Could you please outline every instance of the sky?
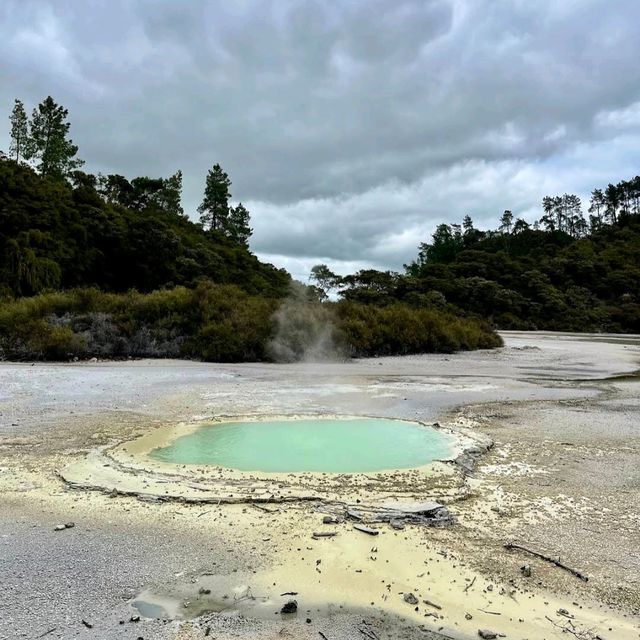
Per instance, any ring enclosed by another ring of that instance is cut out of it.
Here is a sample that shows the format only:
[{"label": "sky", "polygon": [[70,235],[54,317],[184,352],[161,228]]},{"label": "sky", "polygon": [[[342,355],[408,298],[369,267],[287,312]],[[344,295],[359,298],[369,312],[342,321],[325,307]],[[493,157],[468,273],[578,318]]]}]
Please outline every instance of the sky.
[{"label": "sky", "polygon": [[[416,256],[419,243],[427,241],[437,224],[459,222],[469,213],[478,228],[495,228],[504,209],[531,221],[539,217],[541,197],[569,192],[587,199],[591,189],[640,174],[640,2],[636,0],[258,0],[210,1],[122,0],[2,0],[0,6],[0,118],[9,116],[15,97],[21,98],[29,111],[48,94],[69,109],[71,135],[89,172],[168,176],[180,168],[184,173],[184,210],[196,220],[207,170],[218,161],[231,178],[233,202],[242,201],[252,214],[252,251],[305,280],[312,265],[323,262],[342,274],[369,267],[398,270]],[[8,149],[9,124],[0,128],[0,149]]]}]

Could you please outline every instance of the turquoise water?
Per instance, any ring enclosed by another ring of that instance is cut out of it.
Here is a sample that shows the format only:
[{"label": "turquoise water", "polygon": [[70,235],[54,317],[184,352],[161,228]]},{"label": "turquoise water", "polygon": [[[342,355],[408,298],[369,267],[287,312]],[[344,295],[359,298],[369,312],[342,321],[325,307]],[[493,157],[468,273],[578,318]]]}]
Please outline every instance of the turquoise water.
[{"label": "turquoise water", "polygon": [[395,420],[371,418],[352,419],[306,419],[248,422],[231,422],[204,426],[192,433],[178,438],[171,445],[152,451],[151,457],[160,461],[178,464],[209,464],[246,471],[287,472],[311,471],[344,473],[349,472],[365,472],[416,467],[451,455],[454,442],[453,437],[417,423]]}]

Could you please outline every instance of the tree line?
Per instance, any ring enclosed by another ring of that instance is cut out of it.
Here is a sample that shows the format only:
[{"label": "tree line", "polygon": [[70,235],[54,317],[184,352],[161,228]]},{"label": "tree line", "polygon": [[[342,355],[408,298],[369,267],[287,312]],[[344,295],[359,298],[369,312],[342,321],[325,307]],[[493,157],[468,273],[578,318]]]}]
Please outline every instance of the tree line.
[{"label": "tree line", "polygon": [[310,277],[319,298],[324,299],[334,291],[342,299],[380,306],[400,301],[417,306],[444,309],[456,314],[485,318],[498,328],[588,331],[640,331],[640,176],[592,190],[588,208],[589,222],[585,219],[580,198],[572,193],[542,198],[541,217],[532,224],[505,209],[495,230],[477,229],[470,215],[465,215],[461,223],[437,225],[430,242],[419,243],[417,258],[406,265],[404,273],[369,269],[341,277],[322,264],[313,267]]},{"label": "tree line", "polygon": [[249,211],[241,204],[231,206],[231,180],[218,163],[207,174],[198,222],[193,222],[185,215],[182,203],[182,171],[160,178],[144,176],[128,179],[121,174],[96,175],[82,171],[77,146],[71,141],[67,110],[48,97],[34,108],[30,119],[21,100],[16,100],[10,117],[11,135],[8,154],[0,153],[0,298],[30,296],[46,291],[91,286],[114,292],[134,289],[143,292],[174,285],[195,286],[199,279],[207,278],[218,283],[236,284],[250,294],[262,294],[278,298],[286,296],[291,279],[286,271],[261,262],[248,250],[251,233]]},{"label": "tree line", "polygon": [[[130,181],[120,174],[94,175],[78,170],[85,162],[77,157],[78,148],[69,137],[71,124],[67,120],[69,111],[48,96],[34,108],[29,119],[23,102],[16,97],[10,119],[10,137],[9,158],[19,164],[23,163],[34,168],[41,177],[54,180],[67,181],[76,187],[91,189],[101,196],[106,202],[139,211],[152,207],[177,216],[183,216],[182,197],[182,174],[180,170],[168,178],[136,177]],[[246,247],[253,232],[250,226],[250,213],[240,201],[235,207],[230,205],[231,195],[230,190],[231,182],[227,174],[217,162],[207,173],[202,203],[198,207],[200,222],[204,230],[217,232]]]}]

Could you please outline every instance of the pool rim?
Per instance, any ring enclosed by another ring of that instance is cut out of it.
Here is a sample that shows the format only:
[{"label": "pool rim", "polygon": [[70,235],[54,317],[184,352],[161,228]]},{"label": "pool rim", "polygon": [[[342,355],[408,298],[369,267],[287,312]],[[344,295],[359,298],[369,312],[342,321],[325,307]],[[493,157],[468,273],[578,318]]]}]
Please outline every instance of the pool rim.
[{"label": "pool rim", "polygon": [[[457,428],[442,425],[437,422],[426,422],[422,420],[365,414],[309,413],[298,412],[285,414],[241,414],[209,416],[198,416],[192,420],[160,425],[105,449],[103,453],[116,462],[148,472],[150,471],[176,475],[186,475],[195,469],[204,469],[209,473],[218,471],[233,475],[236,479],[276,479],[285,477],[327,477],[344,475],[354,477],[359,476],[417,471],[436,474],[438,465],[450,465],[467,449],[475,445],[475,440]],[[256,471],[246,471],[235,468],[209,464],[195,463],[173,463],[156,460],[149,455],[154,449],[166,446],[180,437],[188,435],[204,426],[240,421],[245,422],[263,422],[273,420],[310,419],[387,419],[400,422],[406,422],[437,430],[452,436],[454,440],[450,455],[429,462],[425,464],[400,469],[392,468],[369,472],[291,471],[278,472]]]}]

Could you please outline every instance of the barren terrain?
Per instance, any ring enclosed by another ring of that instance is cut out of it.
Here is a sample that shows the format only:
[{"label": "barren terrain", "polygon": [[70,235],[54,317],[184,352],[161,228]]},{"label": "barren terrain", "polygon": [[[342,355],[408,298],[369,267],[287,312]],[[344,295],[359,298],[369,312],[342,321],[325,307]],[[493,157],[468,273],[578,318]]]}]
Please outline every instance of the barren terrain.
[{"label": "barren terrain", "polygon": [[[328,640],[402,638],[475,638],[482,629],[519,640],[576,637],[586,640],[640,638],[640,377],[640,338],[627,336],[582,336],[535,333],[505,333],[505,348],[474,353],[372,359],[342,363],[282,365],[257,364],[225,365],[172,361],[153,361],[58,364],[0,364],[0,638],[323,638]],[[147,445],[224,416],[268,416],[297,414],[378,416],[416,420],[456,432],[471,458],[398,473],[341,475],[303,474],[264,475],[203,468],[160,468],[144,456]],[[389,501],[439,501],[454,519],[448,526],[372,524],[376,537],[355,529],[347,510],[363,513]],[[561,562],[562,567],[518,549],[505,549],[509,541]],[[294,597],[299,605],[296,616],[281,615],[280,607]],[[338,523],[323,524],[324,515],[337,514]],[[337,533],[331,537],[313,537],[313,532]],[[588,577],[587,583],[566,568]]]}]

